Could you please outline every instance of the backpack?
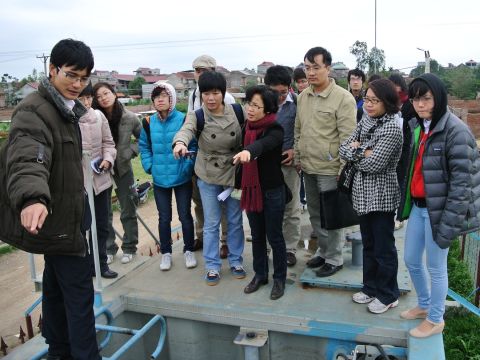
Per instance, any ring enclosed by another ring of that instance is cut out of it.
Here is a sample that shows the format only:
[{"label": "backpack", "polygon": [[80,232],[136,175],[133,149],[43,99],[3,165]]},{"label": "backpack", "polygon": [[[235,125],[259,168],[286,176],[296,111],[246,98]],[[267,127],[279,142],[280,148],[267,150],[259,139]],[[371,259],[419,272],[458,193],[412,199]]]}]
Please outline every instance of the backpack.
[{"label": "backpack", "polygon": [[[196,110],[195,109],[195,113],[197,121],[197,132],[196,136],[198,140],[203,129],[205,124],[205,118],[203,108],[201,108]],[[241,128],[245,120],[242,107],[240,104],[234,103],[236,104],[231,104],[235,113],[237,119],[240,126]]]}]

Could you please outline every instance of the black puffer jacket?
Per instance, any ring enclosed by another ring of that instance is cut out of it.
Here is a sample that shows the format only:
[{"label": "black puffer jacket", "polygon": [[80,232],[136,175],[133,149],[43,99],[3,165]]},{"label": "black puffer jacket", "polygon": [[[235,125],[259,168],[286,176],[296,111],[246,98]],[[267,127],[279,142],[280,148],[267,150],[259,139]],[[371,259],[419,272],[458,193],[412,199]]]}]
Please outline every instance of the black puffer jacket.
[{"label": "black puffer jacket", "polygon": [[[86,252],[86,243],[80,229],[84,219],[85,199],[83,182],[81,141],[78,120],[87,110],[77,100],[73,111],[67,108],[59,94],[45,78],[40,85],[38,92],[32,93],[17,106],[12,117],[12,123],[8,141],[0,152],[0,240],[11,244],[20,249],[34,253],[84,256]],[[47,206],[49,213],[42,228],[37,235],[30,234],[20,224],[20,213],[22,208],[40,201]]]},{"label": "black puffer jacket", "polygon": [[[424,178],[427,208],[429,215],[434,241],[442,248],[448,248],[454,238],[463,233],[470,232],[480,228],[480,162],[479,153],[474,136],[466,124],[446,109],[446,92],[440,80],[431,74],[425,74],[413,81],[425,81],[432,90],[435,101],[435,106],[430,127],[431,132],[425,144],[422,173]],[[407,166],[405,173],[409,175],[415,156],[415,129],[419,132],[419,127],[423,127],[423,120],[414,117],[408,124],[411,134],[411,144],[408,152],[401,155],[408,157]],[[401,181],[402,197],[401,203],[398,213],[401,220],[408,218],[411,206],[409,183],[409,177],[405,176]]]}]

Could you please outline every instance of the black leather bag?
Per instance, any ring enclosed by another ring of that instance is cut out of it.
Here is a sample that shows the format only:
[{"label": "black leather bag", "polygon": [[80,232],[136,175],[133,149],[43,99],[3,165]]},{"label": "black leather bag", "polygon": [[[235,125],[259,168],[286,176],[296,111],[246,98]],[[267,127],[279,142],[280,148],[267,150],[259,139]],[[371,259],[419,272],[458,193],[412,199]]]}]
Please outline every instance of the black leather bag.
[{"label": "black leather bag", "polygon": [[357,214],[353,207],[348,194],[337,188],[337,189],[320,193],[320,203],[321,223],[321,227],[328,230],[335,230],[359,224],[359,219]]}]

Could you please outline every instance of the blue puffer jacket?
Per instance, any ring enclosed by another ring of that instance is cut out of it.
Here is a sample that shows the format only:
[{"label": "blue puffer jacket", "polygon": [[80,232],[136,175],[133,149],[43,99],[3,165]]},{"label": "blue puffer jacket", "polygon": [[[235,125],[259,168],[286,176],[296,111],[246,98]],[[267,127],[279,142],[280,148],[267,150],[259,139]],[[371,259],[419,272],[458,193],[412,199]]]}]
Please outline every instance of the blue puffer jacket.
[{"label": "blue puffer jacket", "polygon": [[[191,181],[194,165],[194,159],[188,158],[182,158],[178,160],[174,158],[171,144],[175,135],[182,126],[185,118],[184,114],[175,109],[170,112],[165,121],[161,121],[157,112],[150,117],[150,128],[151,144],[144,129],[142,129],[139,141],[139,146],[142,164],[143,168],[148,174],[152,174],[154,184],[163,188],[171,188],[185,183]],[[189,151],[197,151],[196,141],[192,141],[189,146]]]}]

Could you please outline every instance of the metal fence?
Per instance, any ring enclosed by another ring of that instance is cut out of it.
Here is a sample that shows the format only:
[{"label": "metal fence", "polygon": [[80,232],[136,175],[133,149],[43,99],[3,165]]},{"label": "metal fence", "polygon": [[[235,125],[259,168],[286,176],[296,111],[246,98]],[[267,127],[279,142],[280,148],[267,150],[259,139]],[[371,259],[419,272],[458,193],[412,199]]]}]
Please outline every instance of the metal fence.
[{"label": "metal fence", "polygon": [[469,272],[471,276],[474,281],[476,291],[475,292],[475,298],[474,302],[477,307],[479,307],[480,297],[480,231],[476,231],[463,236],[461,243],[461,258],[466,264],[468,268]]}]

